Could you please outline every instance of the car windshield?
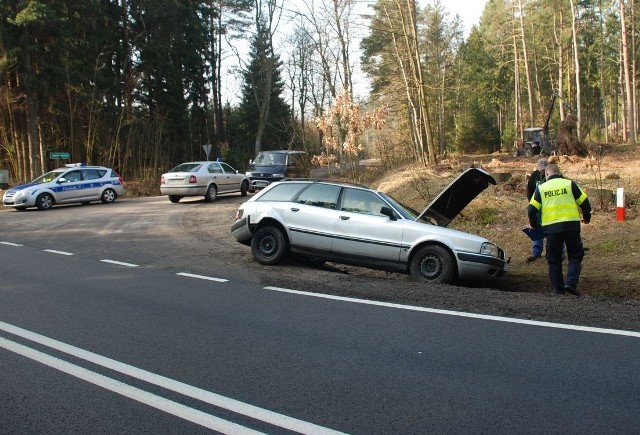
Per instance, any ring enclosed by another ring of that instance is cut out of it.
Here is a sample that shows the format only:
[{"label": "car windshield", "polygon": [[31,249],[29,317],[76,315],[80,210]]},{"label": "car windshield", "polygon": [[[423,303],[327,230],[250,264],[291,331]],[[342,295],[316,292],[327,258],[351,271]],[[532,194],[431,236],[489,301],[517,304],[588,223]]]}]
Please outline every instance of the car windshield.
[{"label": "car windshield", "polygon": [[[396,200],[383,192],[378,193],[384,198],[401,214],[403,218],[412,220],[416,220],[421,214],[412,208],[401,203]],[[418,220],[418,222],[431,224],[432,222],[423,216],[423,217]]]},{"label": "car windshield", "polygon": [[31,182],[31,184],[36,184],[47,183],[52,181],[62,174],[62,171],[52,171],[42,175]]},{"label": "car windshield", "polygon": [[199,163],[184,163],[177,166],[168,172],[197,172],[197,170],[203,165]]},{"label": "car windshield", "polygon": [[253,163],[259,165],[286,165],[286,154],[282,153],[260,152],[256,157]]}]

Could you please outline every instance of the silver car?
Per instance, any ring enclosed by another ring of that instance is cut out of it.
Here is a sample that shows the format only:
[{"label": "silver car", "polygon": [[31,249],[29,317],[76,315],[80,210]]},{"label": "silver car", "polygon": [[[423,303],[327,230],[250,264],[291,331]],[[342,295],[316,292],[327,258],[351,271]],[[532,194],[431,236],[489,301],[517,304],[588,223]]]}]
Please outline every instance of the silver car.
[{"label": "silver car", "polygon": [[330,261],[385,270],[409,273],[417,279],[431,282],[445,283],[502,277],[507,271],[509,262],[501,248],[483,237],[447,228],[448,223],[472,200],[490,184],[495,184],[493,177],[481,169],[472,168],[459,175],[421,214],[405,206],[384,193],[363,187],[337,182],[302,180],[285,181],[272,184],[241,205],[237,212],[231,231],[238,242],[251,246],[252,255],[260,264],[275,265],[291,252],[298,258]]},{"label": "silver car", "polygon": [[161,176],[160,190],[163,195],[167,195],[172,203],[178,203],[183,197],[196,196],[203,196],[208,203],[215,200],[218,194],[239,193],[243,196],[247,195],[250,181],[246,175],[242,174],[226,163],[217,161],[194,161],[180,164]]},{"label": "silver car", "polygon": [[78,203],[89,203],[93,201],[101,201],[105,203],[113,203],[117,198],[125,193],[122,178],[112,169],[100,166],[89,166],[79,163],[77,164],[68,164],[63,167],[49,172],[24,185],[17,186],[6,191],[3,197],[3,204],[8,207],[12,207],[19,211],[31,207],[36,207],[41,210],[48,210],[55,204]]}]

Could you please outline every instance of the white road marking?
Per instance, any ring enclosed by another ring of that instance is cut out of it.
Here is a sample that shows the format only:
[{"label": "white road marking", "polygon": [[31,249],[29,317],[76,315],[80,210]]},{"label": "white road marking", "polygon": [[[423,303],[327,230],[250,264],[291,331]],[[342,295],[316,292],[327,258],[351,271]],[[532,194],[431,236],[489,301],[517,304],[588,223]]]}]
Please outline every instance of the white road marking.
[{"label": "white road marking", "polygon": [[101,261],[102,262],[117,265],[129,267],[137,267],[140,265],[135,264],[117,261],[115,260],[104,259],[99,261]]},{"label": "white road marking", "polygon": [[218,282],[228,282],[228,280],[226,279],[212,277],[182,272],[176,274],[180,276],[181,276],[194,278]]},{"label": "white road marking", "polygon": [[159,375],[144,370],[44,336],[4,322],[0,321],[0,329],[9,333],[98,365],[123,374],[184,395],[221,408],[276,426],[293,431],[306,434],[338,434],[342,433],[321,426],[271,411],[233,399]]},{"label": "white road marking", "polygon": [[78,366],[15,342],[0,337],[0,346],[8,350],[43,364],[90,383],[160,410],[204,427],[227,434],[261,434],[259,432],[205,413],[121,382]]},{"label": "white road marking", "polygon": [[9,242],[2,241],[0,244],[6,245],[9,246],[20,247],[24,245],[20,244]]},{"label": "white road marking", "polygon": [[561,329],[625,336],[640,338],[640,332],[601,328],[548,322],[513,318],[454,311],[407,305],[353,298],[317,293],[313,293],[297,290],[268,286],[263,288],[267,290],[334,300],[393,308],[414,311],[453,316],[495,321]]},{"label": "white road marking", "polygon": [[61,251],[49,249],[45,249],[44,252],[47,252],[62,255],[70,256],[75,255],[72,253]]}]

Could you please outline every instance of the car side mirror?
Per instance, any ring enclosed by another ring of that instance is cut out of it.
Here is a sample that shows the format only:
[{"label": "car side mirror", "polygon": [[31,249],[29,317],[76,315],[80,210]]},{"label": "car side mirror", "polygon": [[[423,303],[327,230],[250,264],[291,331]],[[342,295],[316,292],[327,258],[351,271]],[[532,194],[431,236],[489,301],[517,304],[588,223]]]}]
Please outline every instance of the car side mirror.
[{"label": "car side mirror", "polygon": [[382,208],[381,206],[380,213],[383,215],[388,216],[390,220],[394,221],[398,219],[397,218],[394,212],[390,207],[384,206]]},{"label": "car side mirror", "polygon": [[69,181],[66,178],[62,177],[63,178],[59,178],[57,182],[60,184],[61,183],[65,183]]},{"label": "car side mirror", "polygon": [[253,163],[253,159],[249,159],[249,165],[252,165]]}]

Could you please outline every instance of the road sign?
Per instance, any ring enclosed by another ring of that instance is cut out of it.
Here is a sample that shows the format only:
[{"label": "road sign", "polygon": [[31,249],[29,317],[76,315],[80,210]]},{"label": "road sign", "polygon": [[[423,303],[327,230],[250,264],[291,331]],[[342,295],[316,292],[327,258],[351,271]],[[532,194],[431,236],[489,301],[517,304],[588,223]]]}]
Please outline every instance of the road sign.
[{"label": "road sign", "polygon": [[68,159],[70,158],[70,154],[66,152],[50,152],[50,159]]},{"label": "road sign", "polygon": [[202,145],[202,147],[206,154],[207,161],[209,160],[210,150],[211,152],[212,146],[211,144],[204,144],[206,145]]}]

